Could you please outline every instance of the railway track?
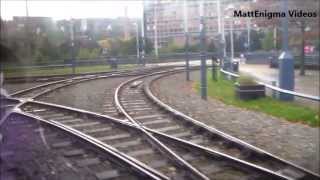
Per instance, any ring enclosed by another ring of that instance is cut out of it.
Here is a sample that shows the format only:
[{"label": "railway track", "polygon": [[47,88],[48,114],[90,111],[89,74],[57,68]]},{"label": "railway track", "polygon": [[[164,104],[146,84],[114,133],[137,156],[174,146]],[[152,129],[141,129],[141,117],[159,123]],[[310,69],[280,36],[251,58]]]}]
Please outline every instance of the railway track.
[{"label": "railway track", "polygon": [[[237,140],[209,127],[204,127],[196,121],[178,112],[159,101],[151,92],[149,86],[151,80],[148,75],[175,73],[175,71],[164,72],[160,71],[152,74],[150,73],[155,71],[132,73],[136,76],[141,75],[123,83],[115,90],[115,86],[109,88],[108,94],[106,94],[105,115],[100,114],[69,107],[25,99],[15,109],[28,116],[59,125],[86,136],[115,153],[120,155],[124,159],[140,167],[156,177],[162,179],[315,179],[319,177],[301,168],[278,159],[270,159],[269,154]],[[51,87],[46,90],[38,91],[42,86],[27,90],[27,98],[38,99],[44,95],[57,89],[86,81],[108,77],[109,76],[95,76],[80,78],[72,82],[66,83]],[[115,112],[116,107],[122,114],[122,117]],[[114,90],[116,95],[112,97]],[[115,107],[113,101],[118,106]]]},{"label": "railway track", "polygon": [[[185,143],[175,141],[165,136],[157,135],[158,138],[170,143],[170,148],[174,149],[174,154],[183,153],[184,160],[176,159],[167,153],[166,149],[161,148],[158,144],[148,137],[148,135],[142,131],[142,129],[126,121],[109,118],[102,115],[67,107],[41,102],[25,102],[17,106],[22,112],[47,121],[63,125],[87,135],[100,142],[103,146],[107,146],[115,152],[121,154],[126,158],[144,167],[150,167],[151,172],[164,179],[211,179],[213,177],[222,177],[218,179],[239,179],[239,177],[246,179],[284,179],[265,170],[237,160],[227,157],[222,154],[213,154],[200,148],[196,148]],[[201,166],[203,171],[213,176],[210,178],[202,173],[198,174],[185,165],[185,161],[192,162],[192,168]]]},{"label": "railway track", "polygon": [[119,179],[117,180],[140,179],[161,179],[147,170],[124,158],[120,155],[90,139],[80,134],[69,129],[68,127],[23,114],[17,113],[12,113],[0,127],[0,132],[5,136],[1,140],[0,152],[1,162],[0,175],[1,179],[28,179],[37,180],[43,179],[54,180],[58,179],[79,180],[83,179],[90,180]]},{"label": "railway track", "polygon": [[129,159],[136,159],[146,166],[149,166],[155,172],[164,179],[193,179],[189,177],[194,176],[173,158],[166,155],[161,148],[160,148],[152,141],[149,138],[142,130],[129,124],[124,121],[116,120],[96,114],[56,105],[40,102],[27,102],[22,104],[18,107],[21,111],[51,122],[51,121],[59,123],[74,129],[96,139],[106,146],[110,146],[114,148],[116,152],[122,154]]},{"label": "railway track", "polygon": [[9,95],[14,98],[32,99],[40,97],[54,90],[62,88],[67,86],[72,85],[83,82],[93,80],[104,78],[113,77],[133,76],[146,74],[157,71],[160,71],[164,69],[170,68],[172,67],[155,67],[153,68],[144,68],[140,69],[123,71],[113,72],[109,72],[101,74],[96,74],[90,75],[90,74],[66,79],[50,82],[19,91],[18,91],[11,94]]},{"label": "railway track", "polygon": [[117,109],[113,102],[114,92],[117,86],[128,79],[132,78],[132,76],[127,77],[116,77],[102,78],[90,81],[84,83],[80,83],[63,88],[56,90],[50,92],[50,93],[35,99],[38,101],[53,103],[85,110],[96,112],[113,117],[119,119],[124,119],[124,117],[119,114]]},{"label": "railway track", "polygon": [[[106,146],[114,148],[117,153],[123,154],[126,158],[131,159],[135,162],[139,161],[138,164],[142,163],[144,167],[151,167],[152,172],[165,179],[208,179],[206,176],[199,172],[184,160],[177,157],[176,153],[170,151],[160,143],[141,129],[119,120],[113,120],[107,117],[85,111],[78,110],[71,108],[40,102],[24,101],[16,108],[21,110],[21,111],[51,122],[59,123],[83,133],[99,141]],[[254,170],[246,168],[245,170],[238,170],[246,175],[246,176],[254,174],[256,175],[265,173],[257,173],[255,168]],[[229,167],[232,169],[233,165]],[[238,172],[234,170],[233,172]]]},{"label": "railway track", "polygon": [[[262,150],[248,144],[242,141],[217,130],[207,126],[175,110],[157,99],[150,90],[150,81],[155,80],[148,77],[150,76],[141,76],[143,77],[134,78],[121,84],[118,88],[115,95],[116,103],[121,112],[132,122],[150,131],[161,134],[162,138],[165,134],[169,138],[176,139],[175,143],[171,144],[167,144],[167,141],[161,141],[166,145],[175,149],[177,149],[171,145],[176,145],[179,140],[187,142],[192,146],[208,150],[212,153],[217,152],[230,156],[258,167],[286,179],[319,179],[319,176],[303,168],[274,156]],[[180,151],[176,150],[177,153],[184,154]],[[195,164],[191,160],[190,164]]]}]

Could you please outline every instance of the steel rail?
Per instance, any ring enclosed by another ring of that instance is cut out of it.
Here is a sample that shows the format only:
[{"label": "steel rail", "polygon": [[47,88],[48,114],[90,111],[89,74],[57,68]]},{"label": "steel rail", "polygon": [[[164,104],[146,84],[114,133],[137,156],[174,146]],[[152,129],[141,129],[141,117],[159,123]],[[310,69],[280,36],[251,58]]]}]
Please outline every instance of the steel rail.
[{"label": "steel rail", "polygon": [[[23,102],[19,105],[16,107],[19,108],[25,104],[28,103],[28,99],[27,101]],[[33,103],[43,104],[50,105],[48,103],[38,102],[34,102]],[[65,108],[67,107],[63,106],[56,106],[59,107]],[[153,140],[153,142],[156,141],[158,140]],[[67,108],[68,109],[73,109],[71,108]],[[88,112],[86,111],[81,111],[84,112]],[[51,106],[53,105],[51,104],[50,104]],[[108,118],[110,118],[109,116]],[[198,179],[197,177],[196,179]]]},{"label": "steel rail", "polygon": [[[132,116],[130,116],[122,106],[120,101],[118,97],[119,97],[120,92],[119,94],[121,88],[127,84],[153,75],[158,75],[156,74],[151,74],[147,75],[134,78],[122,83],[117,89],[115,94],[115,98],[116,104],[119,109],[119,111],[123,113],[130,121],[132,123],[146,130],[149,132],[158,136],[165,137],[167,141],[168,140],[173,141],[186,145],[185,143],[187,143],[187,147],[188,146],[211,155],[218,156],[222,157],[230,161],[233,161],[233,163],[237,163],[251,168],[252,169],[254,169],[259,172],[263,172],[264,174],[268,176],[272,176],[274,178],[291,180],[291,178],[287,177],[260,166],[254,164],[249,162],[232,157],[224,153],[218,152],[207,148],[196,144],[194,143],[188,142],[182,139],[171,136],[146,127],[139,122],[135,120]],[[175,73],[179,73],[179,71],[173,72],[167,73],[162,76],[167,76]]]},{"label": "steel rail", "polygon": [[[144,74],[148,74],[150,72],[146,71],[147,72],[141,71],[143,72],[134,72],[126,73],[113,74],[107,75],[93,76],[93,77],[91,76],[86,79],[86,77],[80,78],[81,79],[79,81],[72,81],[75,79],[71,79],[70,82],[70,83],[56,87],[48,89],[35,95],[29,98],[34,99],[49,93],[53,91],[58,89],[65,88],[65,87],[77,84],[88,81],[101,79],[106,78],[111,78],[124,77],[135,76]],[[79,78],[77,79],[78,80]]]},{"label": "steel rail", "polygon": [[[5,77],[5,82],[28,82],[33,81],[31,82],[37,81],[35,82],[47,81],[62,80],[68,78],[83,76],[90,75],[100,75],[116,73],[128,72],[135,71],[143,69],[154,68],[160,68],[160,66],[156,65],[148,67],[139,67],[139,66],[135,68],[122,70],[118,70],[103,72],[98,72],[84,73],[80,73],[75,75],[71,74],[59,75],[35,76],[17,77],[13,77],[9,78]],[[173,65],[167,65],[166,67],[173,67]],[[174,65],[176,67],[182,66],[180,65]]]},{"label": "steel rail", "polygon": [[21,103],[15,108],[15,112],[23,113],[36,118],[42,119],[42,120],[55,123],[60,124],[87,137],[88,138],[93,140],[97,142],[103,146],[124,157],[126,159],[146,169],[154,174],[155,174],[162,179],[170,180],[169,179],[166,175],[165,175],[158,171],[148,166],[142,162],[132,157],[131,157],[107,144],[93,137],[73,128],[58,122],[59,121],[49,121],[44,119],[39,116],[34,115],[30,113],[24,112],[21,107],[29,103],[30,103],[38,105],[42,105],[45,107],[52,107],[60,109],[78,113],[79,114],[84,114],[98,119],[102,119],[109,122],[117,124],[119,126],[127,128],[133,128],[137,131],[141,131],[141,129],[140,129],[135,126],[131,124],[127,124],[125,120],[117,119],[104,115],[80,109],[65,106],[61,105],[44,102],[38,101],[26,101]]},{"label": "steel rail", "polygon": [[[162,72],[158,73],[161,74],[161,73]],[[150,130],[147,131],[150,132]],[[110,118],[110,117],[109,116],[109,118]]]},{"label": "steel rail", "polygon": [[65,80],[61,80],[47,83],[42,84],[37,86],[33,86],[33,87],[21,90],[15,92],[10,94],[11,98],[13,96],[21,95],[20,94],[26,93],[35,89],[44,87],[56,84],[63,82],[68,81],[68,79],[63,79]]},{"label": "steel rail", "polygon": [[151,132],[155,136],[166,141],[171,141],[176,144],[181,144],[181,145],[192,149],[197,151],[198,152],[202,152],[211,156],[218,158],[220,158],[233,164],[235,164],[239,167],[249,168],[250,170],[258,172],[270,178],[273,178],[287,180],[293,180],[293,179],[274,172],[268,169],[243,160],[239,159],[236,158],[221,152],[207,148],[202,146],[182,139],[171,136],[164,133],[158,132],[152,129],[145,127],[144,127],[147,131]]},{"label": "steel rail", "polygon": [[[209,180],[209,178],[201,172],[195,168],[174,152],[160,141],[154,137],[147,131],[143,128],[141,124],[133,119],[125,110],[122,106],[120,101],[119,98],[119,93],[122,87],[129,82],[143,78],[148,76],[150,75],[143,75],[145,76],[140,76],[136,78],[131,79],[120,84],[117,89],[116,89],[114,98],[116,106],[123,115],[125,115],[128,120],[135,125],[141,129],[150,139],[150,140],[154,142],[161,148],[164,153],[168,153],[168,154],[174,161],[176,163],[186,169],[190,170],[192,174],[201,179],[205,180]],[[166,73],[169,73],[173,71],[166,71],[164,72],[159,72],[150,74],[153,75]]]},{"label": "steel rail", "polygon": [[[177,142],[182,145],[185,146],[190,147],[198,151],[201,151],[211,155],[215,157],[226,159],[231,162],[235,164],[244,165],[248,167],[253,170],[260,172],[267,175],[267,176],[271,176],[276,177],[280,179],[284,178],[271,172],[268,172],[268,170],[262,168],[240,160],[238,160],[234,158],[229,158],[229,156],[200,146],[183,140],[172,137],[162,133],[157,132],[151,129],[145,128],[147,131],[155,135],[155,136],[163,138],[167,141],[172,141]],[[112,122],[126,126],[130,128],[140,129],[141,127],[136,124],[123,120],[92,112],[80,109],[50,103],[35,101],[25,101],[27,102],[23,102],[17,106],[17,112],[20,112],[20,106],[21,106],[27,103],[33,103],[46,106],[64,109],[75,112],[85,114],[99,118],[101,118]],[[141,164],[140,162],[136,160],[126,156],[129,160],[133,161],[134,163]],[[146,168],[144,164],[142,162],[142,166]],[[115,150],[118,153],[122,153],[116,150]],[[114,150],[111,146],[110,148]]]},{"label": "steel rail", "polygon": [[155,172],[146,166],[144,166],[134,161],[122,153],[118,152],[113,148],[100,141],[89,136],[69,127],[57,122],[53,121],[48,121],[43,119],[39,117],[34,116],[31,114],[19,111],[15,111],[9,116],[13,116],[14,114],[18,114],[35,120],[59,129],[70,134],[71,135],[80,139],[86,143],[96,147],[105,152],[109,155],[130,167],[135,171],[139,173],[148,178],[156,180],[161,180],[165,179]]},{"label": "steel rail", "polygon": [[115,72],[110,73],[106,73],[103,75],[88,75],[75,77],[68,79],[57,81],[47,83],[36,86],[23,90],[21,90],[17,92],[11,94],[10,96],[16,97],[20,97],[18,96],[21,95],[31,92],[40,88],[46,87],[59,84],[60,83],[68,83],[66,84],[61,86],[50,88],[52,89],[47,89],[29,98],[33,99],[37,97],[48,93],[54,90],[67,86],[71,85],[90,80],[93,80],[101,78],[115,77],[128,76],[139,74],[147,73],[143,71],[149,71],[154,69],[156,68],[152,68],[148,69],[146,68],[141,71],[132,70],[134,71],[129,71],[129,70],[121,72],[121,71],[114,73]]},{"label": "steel rail", "polygon": [[308,180],[315,179],[315,180],[320,178],[320,175],[302,167],[290,162],[270,153],[260,148],[259,148],[237,138],[223,132],[217,129],[207,125],[203,123],[188,116],[181,112],[176,110],[170,106],[166,104],[160,100],[154,95],[153,95],[151,90],[150,87],[153,82],[168,75],[164,75],[156,77],[148,84],[144,87],[144,91],[146,94],[153,102],[166,111],[181,119],[191,123],[200,128],[212,134],[220,137],[229,141],[229,142],[233,144],[242,146],[250,150],[255,153],[259,154],[262,156],[270,158],[276,161],[278,161],[290,166],[294,168],[299,171],[301,171],[305,173]]}]

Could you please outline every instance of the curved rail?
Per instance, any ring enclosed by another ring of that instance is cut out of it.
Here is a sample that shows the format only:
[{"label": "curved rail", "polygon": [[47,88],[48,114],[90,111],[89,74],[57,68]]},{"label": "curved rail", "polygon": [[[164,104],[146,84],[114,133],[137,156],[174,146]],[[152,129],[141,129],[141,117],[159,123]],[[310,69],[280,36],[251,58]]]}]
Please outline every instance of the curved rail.
[{"label": "curved rail", "polygon": [[[51,121],[57,121],[67,125],[93,137],[94,138],[103,141],[103,146],[108,146],[115,151],[131,161],[142,166],[160,177],[164,179],[170,179],[167,175],[163,174],[149,166],[150,163],[156,167],[161,166],[159,167],[171,169],[172,165],[169,161],[171,161],[162,151],[155,153],[155,156],[158,156],[157,161],[150,161],[150,157],[146,159],[149,161],[148,165],[145,159],[144,161],[141,153],[145,150],[138,150],[135,146],[130,144],[137,140],[142,139],[146,139],[145,145],[146,143],[150,144],[145,149],[151,148],[158,149],[157,145],[153,141],[149,141],[149,140],[141,129],[131,123],[126,123],[126,121],[113,118],[103,115],[87,111],[69,107],[42,102],[34,101],[29,101],[22,103],[17,108],[22,110],[20,111],[33,114],[44,119],[48,119]],[[121,139],[128,139],[128,137],[123,137],[123,134],[128,134],[128,132],[132,136],[137,136],[139,139],[133,140],[135,139],[123,142],[130,145],[126,149],[127,153],[124,153],[123,148],[121,148],[122,144]],[[139,153],[141,157],[135,157],[135,155],[131,155],[131,151]],[[86,126],[94,126],[97,128],[95,129],[90,128],[85,130]],[[180,170],[177,166],[175,170],[177,174]],[[112,129],[117,131],[113,133]],[[164,164],[163,165],[163,161],[168,162]],[[105,135],[101,137],[102,134],[105,133]],[[179,175],[188,173],[185,172]],[[79,122],[78,119],[83,120]],[[166,172],[171,174],[173,172]],[[188,179],[187,176],[183,178]],[[114,141],[118,139],[120,141]],[[193,179],[199,179],[198,177]],[[146,156],[151,156],[147,154]]]},{"label": "curved rail", "polygon": [[[16,116],[20,116],[26,119],[33,120],[37,122],[37,123],[44,124],[52,128],[57,129],[60,131],[65,133],[72,137],[80,140],[81,142],[86,144],[86,147],[89,146],[93,147],[98,150],[105,154],[110,157],[109,160],[113,159],[115,164],[121,164],[134,172],[139,175],[140,178],[146,178],[155,180],[159,180],[163,179],[147,169],[127,159],[118,153],[115,152],[111,149],[94,139],[86,135],[64,125],[63,124],[51,121],[47,121],[41,118],[22,112],[14,112],[9,116],[8,120],[9,124],[11,121],[10,117],[13,117],[14,120]],[[58,146],[70,146],[68,145],[62,145],[62,144]],[[128,177],[123,177],[125,178],[119,178],[124,180]],[[65,137],[67,136],[62,136]]]},{"label": "curved rail", "polygon": [[[228,144],[241,147],[245,149],[251,154],[256,154],[256,156],[258,156],[268,158],[277,162],[280,162],[288,166],[294,171],[297,171],[298,174],[302,172],[304,175],[304,179],[313,179],[315,180],[320,178],[320,176],[317,174],[297,165],[283,159],[252,145],[232,136],[212,127],[207,125],[188,116],[181,112],[176,110],[163,102],[153,95],[150,89],[151,83],[158,79],[159,79],[164,77],[168,75],[164,75],[154,78],[150,83],[145,86],[144,91],[148,97],[149,98],[156,104],[166,111],[170,113],[171,113],[178,118],[187,122],[189,122],[212,135],[217,136],[226,140],[230,142]],[[295,172],[290,172],[289,174],[284,176],[291,178],[295,178],[289,176],[295,176]]]},{"label": "curved rail", "polygon": [[[199,171],[192,166],[182,158],[170,149],[157,139],[155,138],[148,132],[143,128],[141,128],[141,126],[141,124],[134,120],[125,110],[122,106],[120,101],[119,98],[119,93],[122,87],[126,84],[133,81],[149,76],[150,75],[146,75],[131,79],[119,85],[115,92],[115,103],[120,112],[123,113],[130,122],[136,125],[142,129],[143,131],[150,139],[151,140],[157,144],[162,150],[163,151],[172,157],[176,163],[186,169],[190,170],[193,175],[201,179],[208,180],[210,179],[207,177]],[[164,71],[166,72],[161,72],[150,74],[153,75],[167,73],[176,72],[174,71]]]},{"label": "curved rail", "polygon": [[94,80],[102,78],[115,77],[128,76],[132,76],[144,74],[151,72],[158,69],[165,68],[169,68],[167,67],[156,67],[154,68],[146,68],[138,70],[133,70],[129,71],[129,70],[125,71],[121,71],[114,73],[115,72],[106,73],[102,75],[90,75],[80,76],[68,79],[51,82],[43,84],[19,91],[11,94],[10,96],[18,98],[28,98],[33,99],[48,93],[54,90],[62,88],[71,85],[91,80]]},{"label": "curved rail", "polygon": [[[167,149],[171,151],[174,155],[178,157],[178,160],[182,160],[191,168],[197,170],[194,172],[200,172],[203,177],[204,175],[207,179],[211,179],[205,175],[200,171],[192,165],[191,166],[192,160],[190,163],[177,155],[179,152],[179,156],[184,149],[180,147],[178,148],[177,145],[187,147],[190,151],[199,152],[203,153],[203,156],[209,159],[213,157],[215,158],[219,157],[220,159],[224,159],[224,161],[228,161],[232,165],[236,165],[238,167],[244,166],[246,170],[250,169],[252,173],[258,173],[263,174],[263,177],[268,177],[274,179],[290,179],[290,178],[283,176],[279,174],[253,164],[240,160],[219,152],[208,149],[187,141],[180,139],[174,137],[167,134],[161,133],[154,130],[146,127],[140,122],[135,120],[135,118],[130,115],[126,111],[124,107],[123,108],[119,99],[120,95],[119,94],[121,88],[124,88],[124,86],[149,76],[145,76],[137,77],[123,83],[118,88],[115,94],[116,103],[120,111],[133,123],[145,129],[153,135],[158,137],[163,140],[164,146],[167,146],[169,141],[174,142],[174,146],[167,147]],[[171,150],[171,148],[180,149],[175,152]],[[197,168],[201,169],[201,165]],[[206,169],[204,172],[208,172]],[[172,73],[177,73],[175,72],[169,72]],[[205,158],[199,158],[202,159],[207,159]],[[169,74],[164,74],[167,75]],[[207,162],[208,163],[211,161]]]}]

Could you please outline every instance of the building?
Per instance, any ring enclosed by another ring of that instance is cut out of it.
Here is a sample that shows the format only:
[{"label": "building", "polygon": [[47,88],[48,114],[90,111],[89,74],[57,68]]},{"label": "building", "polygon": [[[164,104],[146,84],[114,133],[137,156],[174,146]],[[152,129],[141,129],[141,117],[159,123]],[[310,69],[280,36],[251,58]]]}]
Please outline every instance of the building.
[{"label": "building", "polygon": [[[178,0],[168,0],[166,1],[149,1],[145,4],[144,9],[145,18],[146,34],[147,38],[154,42],[156,36],[157,38],[158,46],[161,47],[168,45],[168,43],[173,41],[175,44],[182,45],[184,44],[184,34],[185,30],[184,23],[184,1]],[[207,39],[212,40],[216,38],[218,34],[218,5],[217,1],[204,1],[204,10],[203,14],[205,18]],[[190,41],[191,45],[199,42],[199,31],[200,27],[199,10],[199,1],[186,1],[187,16],[188,22],[188,30],[191,36]],[[225,17],[224,20],[224,26],[226,31],[230,29],[230,23],[233,22],[235,31],[241,31],[246,30],[247,26],[247,18],[237,19],[230,20]],[[235,6],[246,6],[249,2],[242,0],[237,1],[221,1],[222,14],[231,13],[226,10],[228,5],[232,2]]]}]

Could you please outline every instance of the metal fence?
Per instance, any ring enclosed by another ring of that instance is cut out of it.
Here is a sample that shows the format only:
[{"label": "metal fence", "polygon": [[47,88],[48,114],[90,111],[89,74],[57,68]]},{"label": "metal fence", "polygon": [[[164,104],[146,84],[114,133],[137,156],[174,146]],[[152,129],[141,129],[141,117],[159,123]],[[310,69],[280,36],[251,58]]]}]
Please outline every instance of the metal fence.
[{"label": "metal fence", "polygon": [[[310,100],[315,101],[320,101],[320,97],[319,96],[315,96],[306,94],[293,91],[282,89],[276,86],[272,85],[262,82],[256,82],[258,83],[265,86],[266,88],[270,89],[274,92],[278,92],[288,94],[299,97]],[[239,76],[240,75],[221,69],[219,71],[228,76],[231,76],[233,78],[238,78]]]},{"label": "metal fence", "polygon": [[[62,60],[49,61],[46,63],[24,65],[26,64],[13,63],[3,64],[3,70],[17,70],[40,69],[58,68],[71,67],[89,66],[102,65],[111,65],[110,59],[116,59],[116,63],[119,65],[132,64],[137,64],[141,63],[136,55],[130,55],[126,56],[106,56],[89,59],[80,59],[70,60],[72,59]],[[159,54],[158,58],[153,55],[146,55],[142,60],[149,64],[155,63],[178,62],[185,61],[186,55],[185,53],[172,53],[168,54]],[[189,59],[194,60],[200,59],[200,53],[188,53]],[[214,53],[207,53],[208,57],[215,55]]]}]

